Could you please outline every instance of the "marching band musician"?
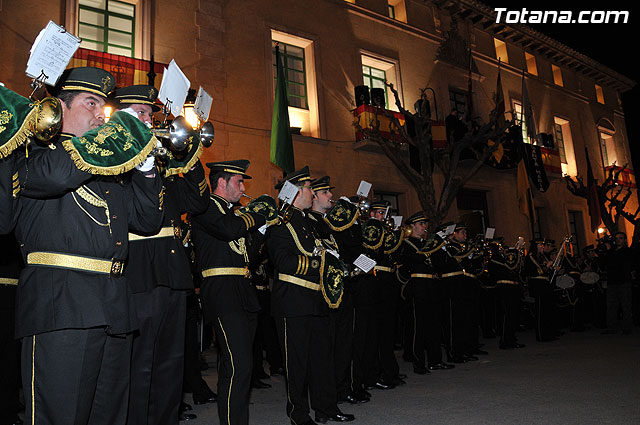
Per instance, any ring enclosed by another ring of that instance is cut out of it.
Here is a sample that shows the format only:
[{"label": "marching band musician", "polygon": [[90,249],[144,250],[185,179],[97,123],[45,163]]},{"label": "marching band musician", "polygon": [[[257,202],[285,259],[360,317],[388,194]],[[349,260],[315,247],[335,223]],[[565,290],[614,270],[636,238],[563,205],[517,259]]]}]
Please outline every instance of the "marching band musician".
[{"label": "marching band musician", "polygon": [[[428,238],[427,231],[428,219],[421,210],[406,219],[405,224],[411,226],[411,235],[403,241],[400,256],[401,266],[398,273],[409,280],[404,292],[406,298],[411,299],[413,312],[413,324],[412,347],[414,359],[414,372],[418,374],[425,374],[432,370],[447,370],[455,367],[442,361],[441,340],[442,331],[441,320],[443,313],[442,309],[447,298],[443,288],[440,283],[432,259],[444,253],[441,249],[444,243],[442,239],[436,236]],[[425,347],[427,352],[426,359],[429,364],[425,364]]]},{"label": "marching band musician", "polygon": [[201,291],[205,322],[214,324],[219,349],[218,380],[218,415],[221,424],[247,424],[249,420],[249,396],[252,374],[254,336],[257,323],[257,313],[260,307],[254,290],[251,286],[249,266],[263,240],[263,233],[259,230],[268,223],[265,215],[248,210],[236,215],[232,210],[233,204],[238,202],[245,190],[244,180],[252,178],[245,173],[250,164],[248,160],[233,160],[205,164],[211,169],[209,177],[212,192],[207,212],[192,217],[193,240],[199,265],[203,279]]},{"label": "marching band musician", "polygon": [[544,252],[552,245],[542,238],[531,240],[529,251],[523,267],[523,273],[528,279],[529,289],[535,300],[536,336],[536,340],[540,342],[544,342],[556,340],[554,319],[555,305],[554,289],[550,280],[550,276],[553,272],[552,261]]},{"label": "marching band musician", "polygon": [[490,253],[490,259],[487,265],[487,269],[493,283],[495,282],[501,307],[500,313],[502,317],[498,319],[501,323],[501,330],[499,344],[499,349],[506,349],[521,348],[526,345],[518,343],[516,334],[519,324],[520,302],[522,290],[519,277],[519,268],[522,260],[521,255],[519,250],[515,248],[505,248],[502,240],[496,240],[489,245]]},{"label": "marching band musician", "polygon": [[[335,358],[337,397],[340,402],[347,402],[353,404],[360,404],[370,401],[370,394],[361,386],[353,385],[352,380],[351,366],[353,350],[354,329],[353,331],[355,288],[356,282],[365,277],[360,273],[354,271],[352,266],[352,272],[345,278],[342,301],[339,307],[331,312],[335,311],[336,320],[335,351]],[[363,253],[362,238],[362,226],[360,220],[360,210],[358,206],[358,197],[338,199],[335,204],[326,214],[325,221],[330,228],[339,248],[340,255],[346,264],[353,265],[353,262]]]},{"label": "marching band musician", "polygon": [[331,366],[331,339],[328,306],[324,297],[321,278],[323,263],[331,254],[322,249],[322,241],[304,211],[312,207],[313,197],[308,166],[289,174],[276,188],[280,190],[286,180],[298,187],[298,192],[292,202],[289,218],[268,230],[267,248],[275,269],[275,274],[272,292],[272,313],[275,318],[278,335],[284,357],[287,389],[287,415],[293,425],[314,424],[309,413],[309,395],[316,422],[324,423],[331,421],[345,422],[354,420],[354,416],[342,413],[337,406],[335,378]]},{"label": "marching band musician", "polygon": [[[63,111],[62,133],[49,147],[32,144],[28,157],[23,159],[20,169],[21,209],[15,233],[27,266],[21,274],[17,297],[16,336],[22,338],[22,372],[26,403],[25,422],[67,424],[71,423],[124,424],[127,412],[132,339],[137,323],[132,296],[122,271],[128,250],[128,231],[152,232],[162,224],[161,180],[153,165],[153,158],[144,160],[156,140],[145,126],[125,112],[117,112],[105,126],[103,108],[106,97],[115,87],[114,77],[102,69],[86,67],[65,70],[55,90]],[[111,145],[128,143],[126,152],[121,152]],[[137,163],[142,163],[126,175],[121,175]]]},{"label": "marching band musician", "polygon": [[[477,334],[478,307],[477,306],[479,283],[474,273],[475,264],[471,259],[473,252],[465,243],[467,235],[465,224],[457,224],[454,231],[449,237],[446,247],[446,255],[440,264],[441,277],[449,295],[449,314],[450,320],[448,324],[449,341],[446,345],[449,351],[449,362],[460,363],[479,360],[474,354],[485,354],[487,353],[478,349]],[[440,227],[444,229],[454,223],[445,223]]]},{"label": "marching band musician", "polygon": [[[128,264],[125,274],[134,298],[138,319],[139,331],[134,338],[131,371],[128,424],[146,424],[177,423],[182,391],[187,290],[193,289],[190,262],[182,245],[181,224],[181,213],[198,214],[204,212],[208,206],[209,190],[197,153],[201,146],[198,141],[190,146],[185,159],[179,162],[171,156],[162,167],[162,178],[164,186],[164,217],[161,229],[151,232],[129,234],[130,246]],[[115,94],[118,109],[131,108],[142,122],[151,125],[154,113],[160,109],[155,103],[158,92],[152,85],[136,85],[118,89]],[[177,176],[182,172],[184,177]]]}]

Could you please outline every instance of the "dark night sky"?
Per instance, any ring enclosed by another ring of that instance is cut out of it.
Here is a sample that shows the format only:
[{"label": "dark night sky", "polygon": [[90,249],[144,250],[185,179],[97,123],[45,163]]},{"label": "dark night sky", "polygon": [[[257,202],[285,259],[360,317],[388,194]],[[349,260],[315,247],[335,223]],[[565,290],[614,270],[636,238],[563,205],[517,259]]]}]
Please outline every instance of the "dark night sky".
[{"label": "dark night sky", "polygon": [[[578,14],[580,10],[608,10],[612,11],[629,10],[629,23],[607,24],[542,24],[529,26],[596,60],[604,65],[633,80],[640,84],[640,74],[638,70],[638,43],[640,32],[638,26],[640,22],[640,5],[636,2],[621,1],[601,2],[564,2],[543,0],[516,2],[496,0],[479,0],[491,7],[503,7],[509,10],[521,10],[523,6],[528,10],[572,10],[574,15]],[[627,133],[630,145],[635,170],[640,170],[640,88],[637,84],[632,90],[623,94],[622,98],[627,126]]]}]

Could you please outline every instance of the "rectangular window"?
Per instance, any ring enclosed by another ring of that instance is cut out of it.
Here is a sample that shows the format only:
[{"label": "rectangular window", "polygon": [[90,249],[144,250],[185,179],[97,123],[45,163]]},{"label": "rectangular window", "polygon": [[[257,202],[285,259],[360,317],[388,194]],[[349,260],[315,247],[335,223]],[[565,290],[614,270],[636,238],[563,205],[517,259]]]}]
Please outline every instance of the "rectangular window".
[{"label": "rectangular window", "polygon": [[523,118],[523,112],[522,103],[515,101],[513,101],[513,106],[515,115],[514,119],[516,124],[521,126],[522,130],[522,138],[525,143],[529,143],[527,130],[526,123]]},{"label": "rectangular window", "polygon": [[603,104],[605,103],[603,91],[601,86],[595,84],[595,89],[597,102]]},{"label": "rectangular window", "polygon": [[563,81],[562,72],[561,68],[557,66],[552,64],[552,69],[554,84],[555,84],[562,87],[563,85]]},{"label": "rectangular window", "polygon": [[467,96],[467,92],[459,89],[449,87],[449,92],[451,111],[456,110],[458,113],[458,117],[461,117],[466,111]]},{"label": "rectangular window", "polygon": [[561,162],[562,175],[577,176],[577,168],[575,160],[574,146],[569,121],[554,115],[554,133],[556,145],[559,151]]},{"label": "rectangular window", "polygon": [[405,4],[405,0],[388,0],[388,16],[393,19],[407,23],[407,17]]},{"label": "rectangular window", "polygon": [[402,93],[398,76],[397,67],[397,63],[393,59],[383,58],[372,53],[368,54],[361,54],[363,84],[368,86],[370,89],[375,88],[380,88],[384,90],[385,98],[384,98],[386,110],[398,110],[395,100],[391,91],[385,84],[385,82],[392,84],[399,94]]},{"label": "rectangular window", "polygon": [[506,43],[496,38],[494,38],[494,42],[496,54],[496,59],[500,60],[503,63],[508,63],[508,59],[507,48]]},{"label": "rectangular window", "polygon": [[463,188],[458,193],[456,199],[458,214],[458,220],[466,224],[468,237],[472,238],[480,234],[484,235],[487,227],[490,227],[489,218],[487,198],[486,191]]},{"label": "rectangular window", "polygon": [[525,56],[527,69],[527,72],[532,75],[538,75],[536,60],[534,55],[529,53],[525,52]]},{"label": "rectangular window", "polygon": [[603,163],[605,167],[607,166],[614,165],[617,161],[616,149],[615,148],[614,139],[612,135],[604,132],[600,132],[601,151],[602,153]]},{"label": "rectangular window", "polygon": [[389,105],[387,88],[385,84],[386,78],[386,71],[372,67],[373,66],[364,65],[362,66],[363,72],[363,79],[364,85],[366,85],[371,89],[376,88],[380,88],[384,90],[385,98],[385,106]]},{"label": "rectangular window", "polygon": [[135,53],[135,5],[126,2],[115,0],[79,0],[78,36],[82,39],[81,47],[99,51],[133,57]]},{"label": "rectangular window", "polygon": [[[295,107],[308,110],[306,73],[305,54],[305,49],[300,47],[285,43],[279,41],[281,59],[284,69],[285,77],[287,81],[287,90],[289,106]],[[274,88],[277,77],[277,72],[275,54],[275,46],[276,42],[272,40],[273,67],[274,65]]]}]

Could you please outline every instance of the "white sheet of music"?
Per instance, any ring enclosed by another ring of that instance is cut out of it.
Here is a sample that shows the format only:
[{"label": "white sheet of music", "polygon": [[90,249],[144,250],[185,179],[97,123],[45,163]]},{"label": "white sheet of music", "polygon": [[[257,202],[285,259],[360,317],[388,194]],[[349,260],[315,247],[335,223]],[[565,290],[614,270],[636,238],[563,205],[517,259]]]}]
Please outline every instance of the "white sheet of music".
[{"label": "white sheet of music", "polygon": [[206,122],[209,117],[212,104],[212,96],[209,94],[200,86],[197,95],[194,106],[194,110],[195,114],[199,117],[201,121]]},{"label": "white sheet of music", "polygon": [[38,78],[43,73],[45,74],[44,81],[47,85],[54,86],[62,74],[81,43],[80,39],[69,33],[63,28],[51,21],[47,25],[38,35],[32,46],[27,64],[26,75],[32,78]]},{"label": "white sheet of music", "polygon": [[173,58],[163,75],[163,76],[158,96],[158,98],[165,106],[169,100],[170,102],[171,113],[176,117],[182,113],[182,109],[190,87],[190,81],[181,70]]},{"label": "white sheet of music", "polygon": [[493,238],[495,234],[495,228],[488,227],[486,230],[485,237],[486,240],[493,239]]},{"label": "white sheet of music", "polygon": [[363,254],[359,254],[361,255],[352,263],[366,273],[368,273],[377,264],[376,261]]},{"label": "white sheet of music", "polygon": [[402,224],[402,222],[403,216],[391,216],[392,220],[393,218],[395,228],[399,228]]},{"label": "white sheet of music", "polygon": [[285,181],[282,188],[279,193],[278,198],[290,205],[292,205],[295,198],[298,193],[299,189],[297,186],[288,181]]},{"label": "white sheet of music", "polygon": [[359,186],[357,191],[357,195],[365,198],[368,197],[372,184],[362,180]]}]

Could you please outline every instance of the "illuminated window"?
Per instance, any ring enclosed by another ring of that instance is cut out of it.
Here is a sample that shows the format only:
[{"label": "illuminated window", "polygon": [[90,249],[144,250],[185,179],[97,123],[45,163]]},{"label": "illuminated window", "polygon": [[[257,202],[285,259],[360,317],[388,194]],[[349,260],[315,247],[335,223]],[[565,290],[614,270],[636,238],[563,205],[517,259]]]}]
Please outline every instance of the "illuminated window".
[{"label": "illuminated window", "polygon": [[[284,69],[285,76],[287,83],[288,105],[303,109],[308,109],[306,81],[305,68],[305,58],[304,49],[287,43],[279,42],[281,59]],[[272,41],[272,49],[274,72],[274,88],[277,75],[275,53],[275,46],[276,42]]]},{"label": "illuminated window", "polygon": [[601,86],[595,84],[596,98],[598,103],[604,104],[605,103],[603,91]]},{"label": "illuminated window", "polygon": [[552,69],[554,84],[555,84],[562,87],[563,86],[562,69],[557,66],[552,64]]},{"label": "illuminated window", "polygon": [[517,101],[513,101],[513,107],[515,116],[514,119],[516,124],[521,126],[522,130],[522,138],[525,143],[529,143],[527,130],[526,123],[523,118],[523,111],[522,104]]},{"label": "illuminated window", "polygon": [[80,0],[78,4],[78,35],[82,40],[81,47],[94,50],[133,57],[135,53],[135,28],[136,6],[127,2],[115,0]]},{"label": "illuminated window", "polygon": [[604,167],[614,165],[617,161],[616,149],[615,148],[614,139],[612,135],[601,131],[599,134],[600,136],[601,149]]},{"label": "illuminated window", "polygon": [[279,42],[282,63],[284,68],[287,85],[289,108],[289,118],[291,127],[297,127],[301,129],[301,134],[313,137],[320,137],[319,130],[319,115],[313,42],[307,39],[271,29],[273,76],[273,89],[275,94],[276,73],[275,50],[275,42]]},{"label": "illuminated window", "polygon": [[525,56],[527,69],[527,72],[532,75],[536,75],[537,77],[538,73],[537,66],[535,56],[529,53],[525,52]]},{"label": "illuminated window", "polygon": [[405,0],[388,0],[388,16],[393,19],[407,23],[407,18],[405,4]]},{"label": "illuminated window", "polygon": [[576,176],[577,172],[573,142],[569,121],[556,116],[554,118],[554,128],[555,144],[559,151],[559,155],[561,160],[561,166],[563,175]]},{"label": "illuminated window", "polygon": [[508,59],[507,48],[506,43],[494,37],[494,41],[496,53],[496,59],[498,59],[503,63],[508,63]]},{"label": "illuminated window", "polygon": [[394,88],[401,94],[397,72],[397,63],[391,59],[384,58],[370,54],[361,54],[363,82],[363,84],[370,88],[382,88],[385,92],[385,99],[386,109],[398,111],[395,100],[389,88],[384,84],[385,80],[389,83],[394,85]]}]

